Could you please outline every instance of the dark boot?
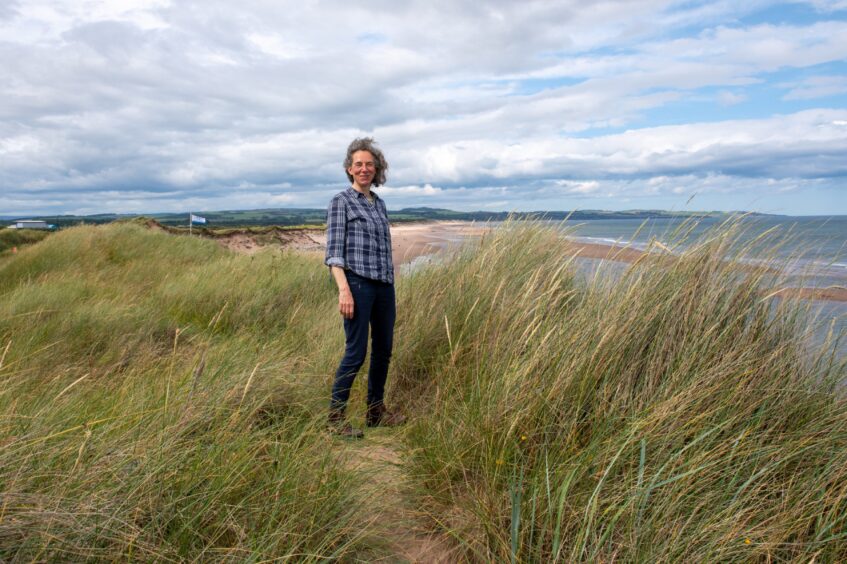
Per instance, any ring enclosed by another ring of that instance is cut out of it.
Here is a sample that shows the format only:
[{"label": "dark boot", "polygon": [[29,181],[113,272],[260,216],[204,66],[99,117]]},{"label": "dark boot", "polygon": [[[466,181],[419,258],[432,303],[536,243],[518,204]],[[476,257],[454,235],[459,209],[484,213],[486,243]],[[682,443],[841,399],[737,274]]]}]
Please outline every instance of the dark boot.
[{"label": "dark boot", "polygon": [[404,424],[406,419],[402,414],[388,410],[382,402],[368,404],[366,419],[367,427],[375,427],[379,426],[390,427],[398,426]]},{"label": "dark boot", "polygon": [[328,430],[335,435],[346,438],[359,439],[364,437],[363,431],[353,427],[345,418],[343,410],[331,409],[329,414],[328,423]]}]

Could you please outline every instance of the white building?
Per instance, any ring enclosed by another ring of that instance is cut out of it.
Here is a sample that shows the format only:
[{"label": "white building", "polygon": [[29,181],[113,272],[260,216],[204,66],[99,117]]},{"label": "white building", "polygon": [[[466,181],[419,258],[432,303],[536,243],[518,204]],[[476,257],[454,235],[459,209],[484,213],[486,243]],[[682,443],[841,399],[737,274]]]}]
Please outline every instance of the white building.
[{"label": "white building", "polygon": [[20,220],[7,227],[13,229],[39,229],[44,230],[55,229],[55,226],[47,223],[46,221],[38,220]]}]

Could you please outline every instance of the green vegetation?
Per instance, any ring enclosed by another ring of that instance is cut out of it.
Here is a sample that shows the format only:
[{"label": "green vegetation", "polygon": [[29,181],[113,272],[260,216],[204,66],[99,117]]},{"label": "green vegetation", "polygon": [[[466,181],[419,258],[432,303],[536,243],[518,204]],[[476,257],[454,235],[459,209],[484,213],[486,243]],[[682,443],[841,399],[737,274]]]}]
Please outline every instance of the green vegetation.
[{"label": "green vegetation", "polygon": [[0,267],[0,447],[0,560],[153,560],[340,556],[365,551],[368,537],[352,503],[355,477],[339,468],[318,417],[333,358],[310,346],[311,342],[335,352],[342,346],[333,315],[333,291],[317,258],[267,252],[253,257],[234,256],[211,241],[152,232],[134,225],[71,228],[25,250]]},{"label": "green vegetation", "polygon": [[[398,326],[390,396],[412,413],[412,424],[391,434],[406,444],[404,463],[410,492],[436,532],[446,533],[467,561],[844,560],[847,556],[847,404],[837,386],[847,372],[831,355],[807,353],[802,304],[762,299],[759,286],[766,272],[736,269],[737,235],[730,226],[676,260],[632,265],[618,282],[601,275],[586,282],[575,275],[555,227],[510,223],[442,264],[426,268],[398,281]],[[0,262],[0,560],[160,560],[367,559],[385,556],[385,540],[362,499],[363,475],[345,465],[343,444],[323,433],[326,397],[343,341],[335,308],[336,294],[319,256],[266,250],[252,256],[234,255],[207,239],[180,237],[127,223],[65,230]],[[361,407],[363,377],[354,391],[353,409]]]},{"label": "green vegetation", "polygon": [[500,231],[443,267],[416,275],[404,289],[394,394],[415,399],[420,414],[408,432],[407,470],[418,490],[419,504],[462,545],[468,559],[488,561],[830,561],[847,559],[847,401],[836,391],[847,375],[844,364],[823,353],[810,358],[805,341],[804,311],[798,302],[775,304],[759,292],[768,270],[754,271],[736,264],[738,226],[727,226],[676,260],[633,265],[617,283],[603,275],[581,284],[562,260],[563,252],[555,229],[516,227]]},{"label": "green vegetation", "polygon": [[43,230],[23,229],[7,229],[0,229],[0,255],[10,252],[15,247],[20,248],[42,240],[52,232]]}]

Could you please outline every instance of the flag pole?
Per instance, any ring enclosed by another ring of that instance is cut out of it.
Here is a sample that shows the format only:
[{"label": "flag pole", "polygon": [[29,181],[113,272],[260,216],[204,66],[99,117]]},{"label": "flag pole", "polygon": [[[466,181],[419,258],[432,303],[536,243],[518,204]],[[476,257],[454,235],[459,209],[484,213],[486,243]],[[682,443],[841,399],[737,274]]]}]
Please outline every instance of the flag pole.
[{"label": "flag pole", "polygon": [[192,229],[191,212],[189,212],[189,235],[193,234],[192,233]]}]

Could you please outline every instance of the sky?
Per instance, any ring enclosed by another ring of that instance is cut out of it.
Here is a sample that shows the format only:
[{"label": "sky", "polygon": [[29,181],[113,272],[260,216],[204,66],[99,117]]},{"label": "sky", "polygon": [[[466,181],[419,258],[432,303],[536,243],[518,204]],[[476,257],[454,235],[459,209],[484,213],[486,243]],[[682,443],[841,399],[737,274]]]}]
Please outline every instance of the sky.
[{"label": "sky", "polygon": [[514,211],[596,209],[741,210],[792,215],[847,214],[847,0],[762,1],[577,0],[381,0],[357,2],[314,0],[171,1],[167,0],[0,0],[0,216],[208,211],[265,208],[321,208],[348,184],[342,164],[348,142],[359,136],[374,136],[389,161],[388,183],[376,190],[391,210],[421,206],[466,210]]}]

